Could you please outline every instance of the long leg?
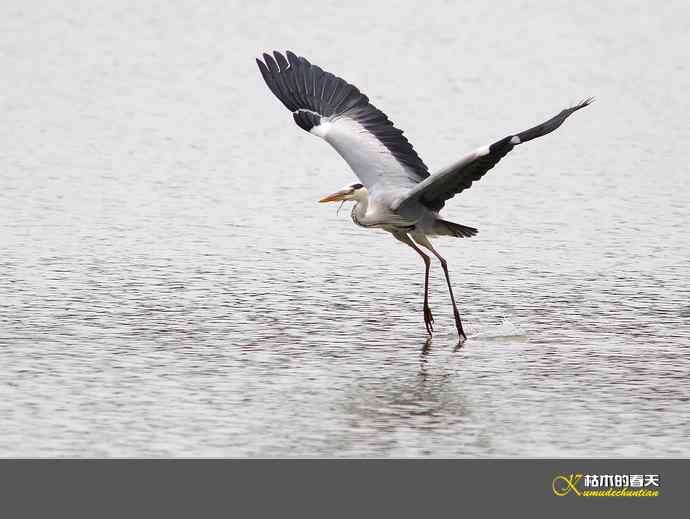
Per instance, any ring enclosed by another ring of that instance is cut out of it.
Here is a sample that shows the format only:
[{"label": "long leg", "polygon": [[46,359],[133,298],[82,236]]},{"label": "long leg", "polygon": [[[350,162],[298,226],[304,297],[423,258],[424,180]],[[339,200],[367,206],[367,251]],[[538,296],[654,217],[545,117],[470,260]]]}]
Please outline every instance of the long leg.
[{"label": "long leg", "polygon": [[414,249],[422,258],[425,264],[425,277],[424,300],[424,316],[425,326],[429,335],[431,336],[433,332],[433,322],[434,322],[432,314],[428,304],[428,295],[429,275],[431,262],[430,257],[421,250],[410,238],[407,234],[401,232],[397,233],[393,234],[395,238]]},{"label": "long leg", "polygon": [[456,328],[460,336],[464,341],[467,338],[464,332],[456,302],[453,293],[446,260],[436,251],[431,243],[425,235],[413,235],[413,239],[420,245],[428,249],[437,257],[441,264],[445,275],[449,292],[453,307]]}]

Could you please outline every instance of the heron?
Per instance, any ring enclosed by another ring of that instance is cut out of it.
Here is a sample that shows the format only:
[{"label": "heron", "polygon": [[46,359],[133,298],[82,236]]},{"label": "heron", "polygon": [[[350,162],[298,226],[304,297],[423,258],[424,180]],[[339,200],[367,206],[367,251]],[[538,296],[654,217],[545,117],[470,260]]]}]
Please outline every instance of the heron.
[{"label": "heron", "polygon": [[382,111],[378,109],[353,85],[290,51],[283,53],[276,51],[255,60],[269,89],[292,114],[295,122],[302,129],[323,139],[335,149],[348,164],[359,181],[321,198],[318,202],[354,202],[350,217],[358,226],[386,231],[399,241],[413,249],[423,260],[425,267],[423,314],[426,331],[431,337],[434,330],[434,319],[429,306],[429,278],[431,259],[424,249],[437,258],[443,270],[452,306],[456,328],[461,342],[466,338],[450,278],[447,262],[431,243],[430,237],[448,236],[458,238],[468,238],[478,234],[476,228],[444,220],[439,213],[449,199],[469,188],[517,146],[554,131],[574,112],[589,105],[593,101],[591,97],[563,110],[543,123],[521,132],[511,134],[491,144],[479,148],[437,172],[431,173],[405,136]]}]

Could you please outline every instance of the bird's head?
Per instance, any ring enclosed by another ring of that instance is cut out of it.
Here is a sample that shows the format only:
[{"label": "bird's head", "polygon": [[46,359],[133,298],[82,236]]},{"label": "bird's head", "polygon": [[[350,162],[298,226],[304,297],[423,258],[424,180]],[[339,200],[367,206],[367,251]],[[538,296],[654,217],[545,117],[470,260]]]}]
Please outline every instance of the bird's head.
[{"label": "bird's head", "polygon": [[355,201],[363,201],[367,196],[367,189],[360,183],[354,183],[345,186],[340,190],[324,197],[319,200],[320,203],[342,201],[342,202],[354,200]]}]

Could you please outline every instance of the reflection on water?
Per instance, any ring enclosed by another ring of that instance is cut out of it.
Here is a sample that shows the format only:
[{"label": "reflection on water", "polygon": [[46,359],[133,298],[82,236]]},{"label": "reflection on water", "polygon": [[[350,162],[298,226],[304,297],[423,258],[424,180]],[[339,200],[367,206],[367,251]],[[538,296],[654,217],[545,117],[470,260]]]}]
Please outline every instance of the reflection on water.
[{"label": "reflection on water", "polygon": [[[651,456],[690,455],[689,263],[687,150],[673,144],[687,142],[688,75],[682,73],[685,5],[653,14],[601,6],[597,11],[552,2],[495,11],[479,2],[420,13],[412,5],[384,15],[370,37],[352,41],[362,22],[353,9],[335,5],[333,20],[316,19],[308,6],[296,7],[309,32],[283,24],[278,7],[254,12],[224,4],[180,5],[179,12],[139,6],[71,10],[0,8],[6,28],[0,35],[0,62],[4,71],[0,166],[0,455],[204,456]],[[473,240],[440,240],[470,339],[459,346],[442,274],[435,264],[430,285],[436,333],[429,341],[422,320],[423,266],[416,255],[385,234],[355,228],[348,217],[314,202],[352,179],[343,162],[322,143],[299,131],[264,87],[251,59],[258,51],[284,42],[355,82],[399,123],[427,161],[437,167],[478,145],[540,120],[573,99],[595,94],[600,101],[550,137],[517,150],[471,190],[447,204],[446,218],[480,228]],[[625,41],[608,29],[622,17],[631,29]],[[404,67],[382,68],[381,54],[404,57]],[[640,36],[664,29],[663,50]],[[638,63],[653,62],[658,72],[649,78]],[[347,51],[333,47],[334,41],[347,41]]]}]

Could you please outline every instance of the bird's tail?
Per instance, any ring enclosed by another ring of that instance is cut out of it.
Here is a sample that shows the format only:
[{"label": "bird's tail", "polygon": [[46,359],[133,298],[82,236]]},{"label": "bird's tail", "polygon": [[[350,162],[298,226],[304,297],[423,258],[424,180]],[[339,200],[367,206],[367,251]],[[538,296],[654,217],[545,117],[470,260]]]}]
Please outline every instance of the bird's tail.
[{"label": "bird's tail", "polygon": [[434,229],[435,234],[442,236],[450,236],[462,238],[475,236],[479,231],[475,228],[439,219],[436,222]]}]

